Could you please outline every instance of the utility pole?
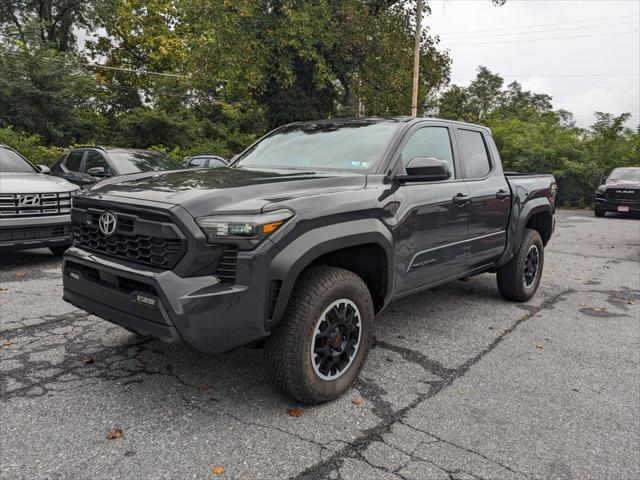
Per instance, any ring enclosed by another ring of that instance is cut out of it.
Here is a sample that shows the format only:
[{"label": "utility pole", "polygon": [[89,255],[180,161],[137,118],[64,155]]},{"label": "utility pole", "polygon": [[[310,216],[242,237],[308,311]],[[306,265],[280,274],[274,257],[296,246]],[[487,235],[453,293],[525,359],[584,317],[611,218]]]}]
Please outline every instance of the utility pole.
[{"label": "utility pole", "polygon": [[417,116],[418,81],[419,73],[420,50],[421,36],[422,0],[417,0],[416,22],[415,43],[413,76],[412,93],[411,114],[412,118]]}]

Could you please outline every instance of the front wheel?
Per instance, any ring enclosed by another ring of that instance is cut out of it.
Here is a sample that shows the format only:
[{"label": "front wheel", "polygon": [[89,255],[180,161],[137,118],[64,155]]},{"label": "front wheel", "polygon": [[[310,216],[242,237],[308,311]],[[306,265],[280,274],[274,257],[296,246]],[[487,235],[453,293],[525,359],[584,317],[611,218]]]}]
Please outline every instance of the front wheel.
[{"label": "front wheel", "polygon": [[600,205],[596,205],[595,210],[594,208],[594,213],[596,217],[604,217],[606,212],[605,208],[604,207]]},{"label": "front wheel", "polygon": [[544,246],[541,238],[539,234],[536,230],[526,229],[519,249],[511,260],[497,271],[497,283],[500,294],[505,298],[513,301],[524,302],[530,299],[535,293],[539,285],[542,273],[544,261]]},{"label": "front wheel", "polygon": [[282,321],[267,341],[265,350],[270,377],[279,390],[304,404],[317,404],[337,398],[349,388],[362,369],[372,342],[374,313],[373,304],[368,288],[359,276],[347,270],[326,266],[318,266],[305,270],[296,283]]}]

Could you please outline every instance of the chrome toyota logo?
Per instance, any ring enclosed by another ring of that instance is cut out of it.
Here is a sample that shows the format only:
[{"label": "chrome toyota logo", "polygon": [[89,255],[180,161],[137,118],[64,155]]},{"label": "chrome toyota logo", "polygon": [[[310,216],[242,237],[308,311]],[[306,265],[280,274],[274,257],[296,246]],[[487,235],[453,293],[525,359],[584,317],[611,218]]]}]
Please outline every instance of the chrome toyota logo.
[{"label": "chrome toyota logo", "polygon": [[36,195],[22,195],[18,197],[18,203],[23,206],[35,206],[40,205],[40,198]]},{"label": "chrome toyota logo", "polygon": [[114,233],[116,229],[117,225],[117,220],[114,214],[110,212],[105,212],[100,215],[98,223],[99,223],[99,229],[104,235],[108,236]]}]

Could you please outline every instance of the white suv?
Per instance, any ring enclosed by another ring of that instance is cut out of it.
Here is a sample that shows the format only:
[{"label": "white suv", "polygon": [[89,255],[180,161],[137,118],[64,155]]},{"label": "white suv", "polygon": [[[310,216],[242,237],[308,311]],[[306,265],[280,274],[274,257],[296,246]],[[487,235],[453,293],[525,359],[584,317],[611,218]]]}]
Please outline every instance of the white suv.
[{"label": "white suv", "polygon": [[70,215],[71,211],[71,198],[80,187],[60,178],[47,175],[49,169],[44,166],[36,167],[17,152],[4,144],[0,144],[0,250],[11,250],[46,247],[59,256],[71,244],[72,236]]}]

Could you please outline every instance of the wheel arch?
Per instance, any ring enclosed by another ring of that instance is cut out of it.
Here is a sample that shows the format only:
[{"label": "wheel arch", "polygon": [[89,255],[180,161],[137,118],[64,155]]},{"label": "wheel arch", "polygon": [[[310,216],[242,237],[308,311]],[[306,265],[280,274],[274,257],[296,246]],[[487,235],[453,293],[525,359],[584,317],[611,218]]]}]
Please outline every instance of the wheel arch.
[{"label": "wheel arch", "polygon": [[554,211],[552,206],[546,198],[541,197],[533,199],[521,205],[516,205],[512,211],[510,224],[508,229],[507,242],[507,246],[503,255],[497,262],[498,268],[509,262],[518,249],[527,228],[531,228],[539,232],[545,246],[550,239],[555,227],[553,213]]},{"label": "wheel arch", "polygon": [[321,227],[308,231],[286,246],[271,262],[269,277],[269,302],[265,324],[265,329],[270,330],[277,326],[281,320],[295,284],[300,274],[307,268],[314,265],[331,265],[349,270],[363,278],[372,296],[376,313],[389,301],[393,287],[394,257],[392,233],[377,219],[365,219]]}]

